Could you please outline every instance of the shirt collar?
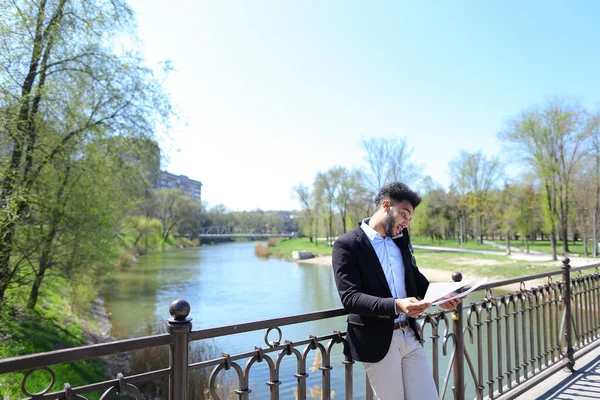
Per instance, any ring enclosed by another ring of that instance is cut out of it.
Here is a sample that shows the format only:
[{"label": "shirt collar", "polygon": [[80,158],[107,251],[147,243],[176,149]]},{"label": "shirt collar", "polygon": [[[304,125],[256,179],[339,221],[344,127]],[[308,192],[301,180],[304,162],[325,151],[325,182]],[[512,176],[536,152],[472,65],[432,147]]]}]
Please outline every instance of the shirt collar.
[{"label": "shirt collar", "polygon": [[369,218],[367,218],[362,221],[361,226],[361,227],[367,236],[370,240],[372,242],[375,240],[382,240],[386,238],[384,238],[368,224]]}]

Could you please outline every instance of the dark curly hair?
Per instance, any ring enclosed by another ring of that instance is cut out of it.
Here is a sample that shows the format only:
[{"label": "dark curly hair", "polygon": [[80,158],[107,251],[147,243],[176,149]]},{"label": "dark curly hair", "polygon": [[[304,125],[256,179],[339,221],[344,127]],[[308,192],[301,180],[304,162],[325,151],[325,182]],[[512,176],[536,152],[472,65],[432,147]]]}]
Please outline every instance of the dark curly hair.
[{"label": "dark curly hair", "polygon": [[405,200],[411,203],[414,209],[421,203],[421,199],[420,195],[413,191],[405,184],[401,182],[393,182],[382,187],[379,191],[375,199],[375,204],[377,208],[379,208],[383,200],[390,200],[395,203],[397,203]]}]

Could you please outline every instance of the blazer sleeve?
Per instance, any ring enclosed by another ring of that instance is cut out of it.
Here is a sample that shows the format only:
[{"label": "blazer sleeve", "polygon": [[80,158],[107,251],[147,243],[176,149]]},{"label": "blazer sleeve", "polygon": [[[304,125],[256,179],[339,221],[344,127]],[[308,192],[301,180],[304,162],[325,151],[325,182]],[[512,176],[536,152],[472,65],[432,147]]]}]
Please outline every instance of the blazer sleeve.
[{"label": "blazer sleeve", "polygon": [[379,316],[392,317],[396,316],[395,301],[393,297],[385,298],[367,294],[362,291],[363,284],[355,251],[356,251],[346,238],[340,238],[335,242],[333,247],[332,262],[334,277],[340,298],[343,306],[348,312],[368,316]]}]

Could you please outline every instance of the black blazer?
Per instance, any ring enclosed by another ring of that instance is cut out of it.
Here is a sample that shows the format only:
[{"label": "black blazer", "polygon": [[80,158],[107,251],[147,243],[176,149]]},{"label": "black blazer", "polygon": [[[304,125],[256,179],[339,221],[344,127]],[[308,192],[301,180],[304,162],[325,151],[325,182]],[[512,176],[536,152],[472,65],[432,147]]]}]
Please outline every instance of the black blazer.
[{"label": "black blazer", "polygon": [[[346,340],[348,344],[343,353],[355,360],[366,362],[378,362],[385,356],[390,346],[393,330],[393,322],[396,317],[395,301],[388,286],[382,266],[369,239],[359,224],[355,229],[339,237],[335,242],[333,247],[332,264],[334,277],[343,306],[349,313]],[[413,260],[408,232],[405,228],[402,237],[393,240],[400,249],[405,267],[405,281],[407,296],[424,298],[429,282],[419,271]],[[416,328],[416,321],[410,317],[408,321],[418,338],[419,332]]]}]

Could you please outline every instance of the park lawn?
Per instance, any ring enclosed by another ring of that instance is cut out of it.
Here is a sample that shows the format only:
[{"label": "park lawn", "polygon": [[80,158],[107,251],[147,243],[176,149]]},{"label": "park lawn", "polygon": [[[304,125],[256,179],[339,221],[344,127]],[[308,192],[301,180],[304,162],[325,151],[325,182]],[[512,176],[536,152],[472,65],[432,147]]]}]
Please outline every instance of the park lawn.
[{"label": "park lawn", "polygon": [[[504,279],[546,272],[560,268],[560,262],[535,262],[523,260],[514,260],[506,256],[481,254],[438,251],[423,249],[415,249],[414,251],[418,266],[424,268],[442,270],[453,272],[461,272],[466,275],[471,275],[496,279]],[[273,255],[277,257],[290,258],[292,251],[310,251],[317,256],[331,255],[332,247],[322,244],[318,246],[309,242],[308,238],[281,239],[275,247],[270,248]]]},{"label": "park lawn", "polygon": [[292,258],[292,251],[307,251],[311,252],[316,256],[326,256],[332,254],[332,246],[326,245],[324,241],[320,241],[318,245],[310,242],[308,238],[292,238],[288,239],[283,239],[277,240],[277,245],[270,248],[272,256],[284,258]]},{"label": "park lawn", "polygon": [[552,262],[547,261],[541,262],[535,262],[523,260],[515,260],[505,256],[469,253],[462,253],[439,251],[435,251],[423,249],[415,249],[414,253],[419,267],[438,270],[442,270],[452,272],[460,272],[464,275],[469,275],[481,277],[487,277],[491,280],[498,280],[519,277],[547,272],[554,270],[560,271],[560,263],[556,261]]},{"label": "park lawn", "polygon": [[[529,242],[529,250],[538,251],[550,254],[552,253],[550,241],[548,240],[536,240]],[[583,241],[569,241],[568,244],[570,254],[576,254],[580,256],[585,256]],[[519,248],[525,250],[525,240],[511,240],[510,242],[511,248]],[[562,248],[562,241],[558,240],[557,243],[557,255],[564,255]],[[591,258],[593,250],[591,243],[588,246],[589,255]],[[495,243],[506,245],[505,241],[494,240]]]},{"label": "park lawn", "polygon": [[[278,240],[276,246],[270,248],[272,254],[277,257],[287,258],[291,258],[293,251],[310,251],[316,256],[332,255],[332,247],[325,244],[324,241],[320,241],[318,245],[311,243],[308,238],[291,238]],[[455,240],[448,239],[444,239],[440,241],[435,240],[433,244],[430,238],[415,237],[411,237],[411,243],[415,245],[425,245],[456,248],[461,247]],[[502,251],[494,246],[477,244],[475,241],[467,241],[462,247],[468,249],[499,251]]]},{"label": "park lawn", "polygon": [[475,240],[470,240],[463,242],[462,246],[458,243],[456,239],[432,239],[428,237],[411,236],[411,243],[414,245],[433,246],[442,247],[457,248],[461,248],[479,250],[502,251],[502,249],[489,245],[482,244],[478,244]]},{"label": "park lawn", "polygon": [[[94,325],[93,318],[85,313],[77,315],[71,311],[70,295],[64,278],[49,275],[42,284],[39,300],[33,311],[25,310],[27,292],[17,289],[7,292],[7,303],[0,312],[0,359],[85,345],[86,341],[83,324]],[[67,381],[73,387],[96,382],[105,378],[105,364],[101,361],[90,360],[73,363],[49,366],[56,373],[56,382],[51,391],[62,390]],[[14,399],[23,398],[20,387],[24,372],[0,375],[0,394]],[[40,371],[31,375],[27,382],[27,390],[32,393],[43,391],[49,383],[49,373]],[[102,393],[86,393],[87,399],[98,399]]]}]

